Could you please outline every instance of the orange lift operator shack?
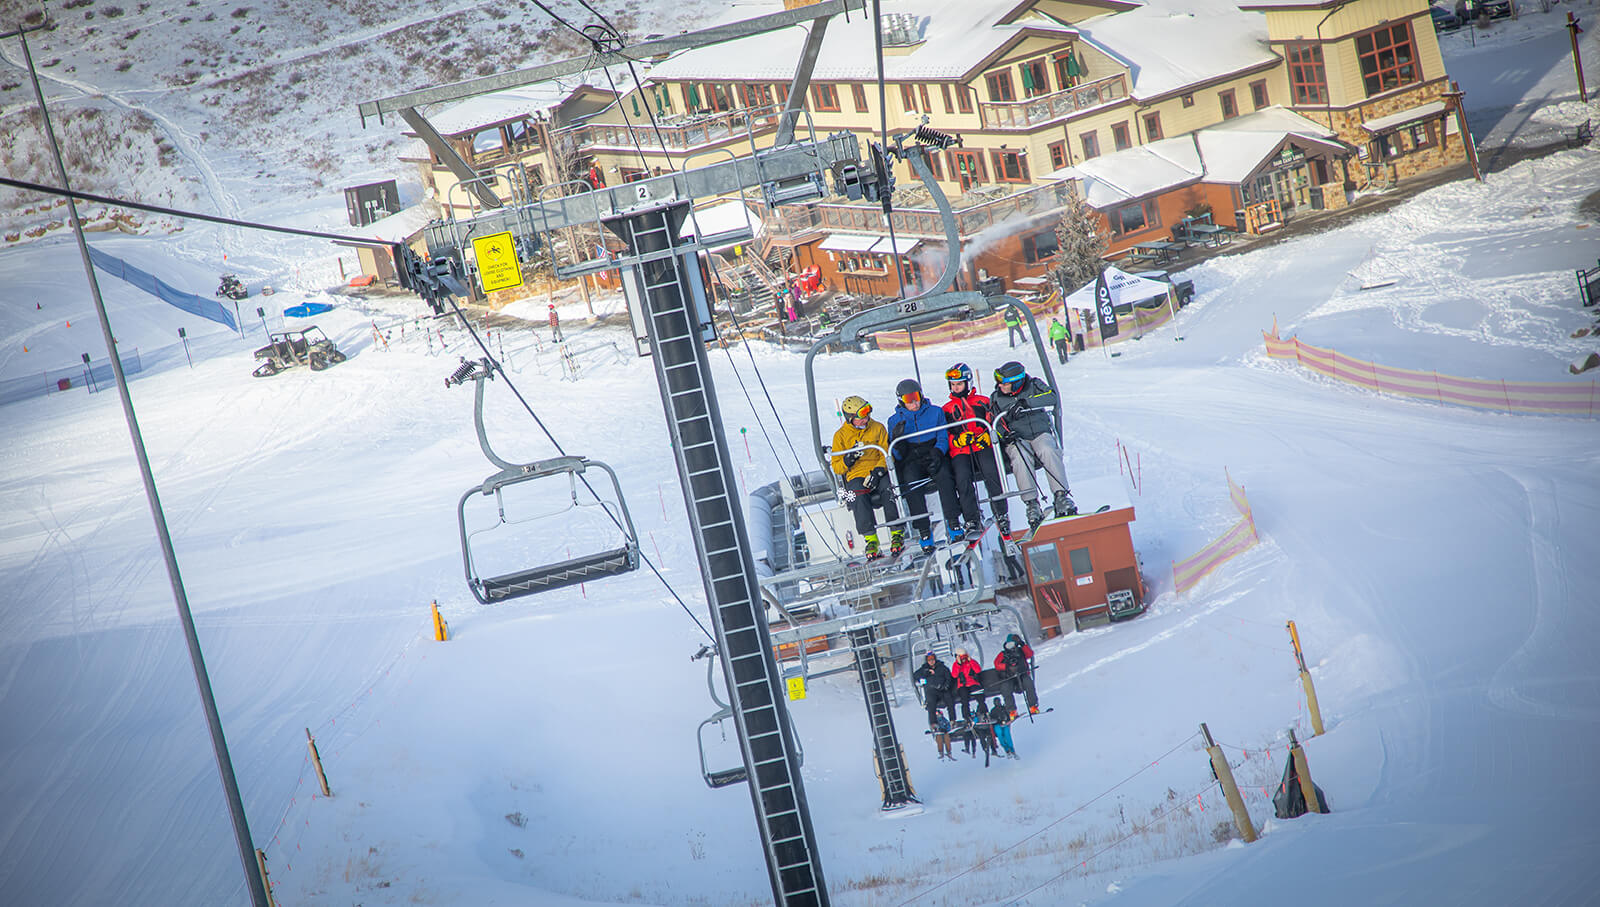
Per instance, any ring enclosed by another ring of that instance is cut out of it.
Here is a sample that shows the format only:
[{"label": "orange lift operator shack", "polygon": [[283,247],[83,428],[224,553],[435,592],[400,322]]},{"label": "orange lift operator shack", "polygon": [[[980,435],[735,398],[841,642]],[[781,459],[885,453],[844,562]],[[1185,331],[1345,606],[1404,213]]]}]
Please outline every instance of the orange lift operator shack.
[{"label": "orange lift operator shack", "polygon": [[1022,548],[1030,595],[1046,637],[1139,616],[1145,609],[1145,590],[1129,528],[1136,515],[1120,480],[1107,479],[1074,482],[1074,497],[1080,511],[1078,516],[1046,521]]}]

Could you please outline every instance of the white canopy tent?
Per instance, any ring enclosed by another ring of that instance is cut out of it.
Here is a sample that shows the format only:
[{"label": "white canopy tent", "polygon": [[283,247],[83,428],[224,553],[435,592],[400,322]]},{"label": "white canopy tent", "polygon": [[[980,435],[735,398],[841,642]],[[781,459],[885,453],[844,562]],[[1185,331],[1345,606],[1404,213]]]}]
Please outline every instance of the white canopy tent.
[{"label": "white canopy tent", "polygon": [[[1166,298],[1169,287],[1167,283],[1127,273],[1115,267],[1107,266],[1104,271],[1113,306],[1129,305],[1156,297]],[[1095,281],[1091,281],[1084,286],[1068,296],[1063,302],[1066,308],[1095,309]]]}]

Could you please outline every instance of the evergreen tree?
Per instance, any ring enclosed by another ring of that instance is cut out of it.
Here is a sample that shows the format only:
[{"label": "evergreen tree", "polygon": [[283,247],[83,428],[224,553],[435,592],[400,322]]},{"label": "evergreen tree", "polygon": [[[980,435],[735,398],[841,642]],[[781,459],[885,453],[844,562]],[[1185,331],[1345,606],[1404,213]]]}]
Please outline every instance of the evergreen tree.
[{"label": "evergreen tree", "polygon": [[1102,265],[1101,257],[1107,249],[1107,240],[1100,231],[1097,217],[1076,194],[1068,203],[1055,230],[1058,246],[1057,254],[1051,260],[1050,276],[1058,285],[1064,295],[1072,293],[1096,278]]}]

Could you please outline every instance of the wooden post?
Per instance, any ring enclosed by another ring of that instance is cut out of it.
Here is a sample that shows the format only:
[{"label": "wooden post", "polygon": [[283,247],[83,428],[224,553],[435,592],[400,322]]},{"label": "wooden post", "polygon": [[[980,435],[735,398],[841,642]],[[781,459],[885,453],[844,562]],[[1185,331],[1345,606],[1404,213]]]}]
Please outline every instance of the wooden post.
[{"label": "wooden post", "polygon": [[1308,763],[1304,752],[1295,737],[1294,731],[1290,728],[1291,756],[1294,763],[1302,793],[1306,801],[1308,812],[1324,813],[1309,772]]},{"label": "wooden post", "polygon": [[436,641],[448,641],[448,625],[439,612],[436,601],[431,602],[431,608],[434,631]]},{"label": "wooden post", "polygon": [[277,907],[277,903],[273,894],[266,862],[266,858],[263,850],[256,848],[255,853],[258,868],[269,907]]},{"label": "wooden post", "polygon": [[1205,739],[1208,753],[1215,774],[1222,786],[1225,798],[1232,813],[1236,827],[1245,843],[1250,843],[1256,841],[1257,835],[1228,764],[1220,746],[1216,745],[1205,723],[1201,723],[1200,727]]},{"label": "wooden post", "polygon": [[309,754],[314,766],[323,796],[332,797],[330,788],[322,765],[317,746],[308,727],[305,732],[307,737]]},{"label": "wooden post", "polygon": [[1319,705],[1312,678],[1306,665],[1294,621],[1290,620],[1286,623],[1290,634],[1302,684],[1306,694],[1309,712],[1314,736],[1320,736],[1325,732]]}]

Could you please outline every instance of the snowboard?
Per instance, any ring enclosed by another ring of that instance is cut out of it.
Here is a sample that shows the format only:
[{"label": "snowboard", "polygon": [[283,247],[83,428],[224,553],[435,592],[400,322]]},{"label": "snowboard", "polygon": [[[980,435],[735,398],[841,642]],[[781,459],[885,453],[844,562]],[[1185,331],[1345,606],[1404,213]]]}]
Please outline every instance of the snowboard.
[{"label": "snowboard", "polygon": [[1074,514],[1062,517],[1054,517],[1041,521],[1038,525],[1014,532],[1008,537],[1001,537],[1006,546],[1008,555],[1016,556],[1021,546],[1032,540],[1040,528],[1047,524],[1051,524],[1084,516],[1108,512],[1111,508],[1109,504],[1100,506],[1096,510]]}]

